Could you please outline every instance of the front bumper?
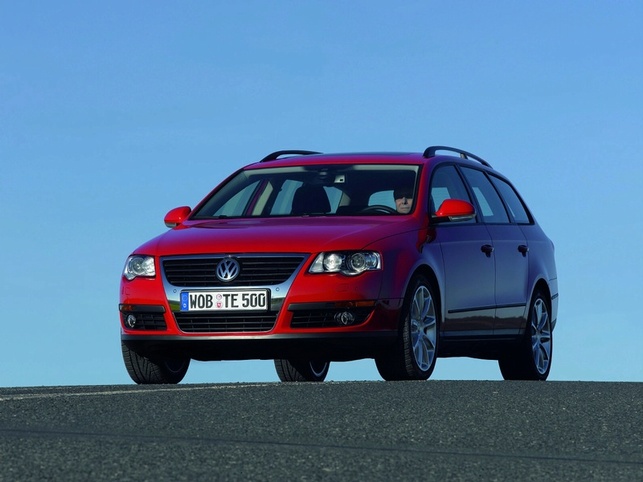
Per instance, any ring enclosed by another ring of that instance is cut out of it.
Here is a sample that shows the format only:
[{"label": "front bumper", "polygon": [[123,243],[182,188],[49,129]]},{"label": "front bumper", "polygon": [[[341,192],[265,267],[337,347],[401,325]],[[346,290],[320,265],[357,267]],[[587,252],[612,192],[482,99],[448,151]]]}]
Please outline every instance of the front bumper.
[{"label": "front bumper", "polygon": [[[180,275],[191,276],[187,282],[174,271],[169,277],[159,264],[157,271],[161,275],[151,279],[139,278],[121,283],[120,310],[122,341],[132,349],[142,354],[162,353],[188,357],[199,360],[226,360],[313,357],[329,360],[350,360],[375,356],[397,339],[399,314],[402,306],[402,296],[381,298],[384,275],[382,271],[367,272],[351,278],[340,275],[313,275],[305,271],[303,257],[298,257],[287,272],[270,284],[261,285],[249,283],[235,289],[268,289],[269,308],[265,311],[237,310],[181,311],[180,292],[221,289],[203,282],[201,286],[188,269],[181,266]],[[205,263],[211,268],[210,258],[197,257],[195,262],[199,268]],[[177,257],[164,259],[184,263],[187,258]],[[284,261],[278,257],[279,263],[270,266],[270,273]],[[250,264],[245,264],[246,269],[253,270]],[[175,267],[164,264],[166,269]]]},{"label": "front bumper", "polygon": [[121,341],[131,349],[144,356],[152,357],[156,355],[184,357],[202,361],[262,359],[295,359],[299,358],[335,361],[347,361],[365,358],[374,358],[387,351],[397,340],[398,330],[383,331],[366,333],[309,333],[264,335],[192,336],[166,336],[121,334]]}]

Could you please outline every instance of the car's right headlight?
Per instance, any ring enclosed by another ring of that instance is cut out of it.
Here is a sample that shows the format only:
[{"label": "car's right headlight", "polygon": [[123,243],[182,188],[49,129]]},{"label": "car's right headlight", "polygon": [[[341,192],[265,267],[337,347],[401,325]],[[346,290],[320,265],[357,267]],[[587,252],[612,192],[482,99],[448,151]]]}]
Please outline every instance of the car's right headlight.
[{"label": "car's right headlight", "polygon": [[127,258],[124,270],[123,276],[130,281],[137,277],[153,277],[156,275],[154,258],[151,256],[137,255],[133,255]]},{"label": "car's right headlight", "polygon": [[379,253],[370,251],[358,251],[354,252],[330,252],[320,253],[314,261],[309,270],[310,273],[340,273],[351,276],[357,275],[365,271],[381,269],[381,258]]}]

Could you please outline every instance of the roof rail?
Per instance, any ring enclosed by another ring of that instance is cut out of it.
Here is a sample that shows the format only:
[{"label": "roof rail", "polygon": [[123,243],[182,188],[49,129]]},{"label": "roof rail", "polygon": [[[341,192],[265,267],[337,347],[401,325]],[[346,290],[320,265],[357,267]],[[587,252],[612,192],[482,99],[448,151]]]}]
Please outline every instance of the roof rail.
[{"label": "roof rail", "polygon": [[263,158],[260,162],[267,162],[271,161],[276,160],[282,156],[289,155],[304,155],[321,154],[320,152],[304,150],[281,150],[272,153]]},{"label": "roof rail", "polygon": [[479,162],[484,166],[491,167],[489,163],[483,159],[475,155],[463,150],[451,147],[445,146],[431,146],[426,149],[422,155],[426,158],[430,158],[435,156],[437,151],[449,151],[454,152],[459,154],[461,158],[466,159],[473,159]]}]

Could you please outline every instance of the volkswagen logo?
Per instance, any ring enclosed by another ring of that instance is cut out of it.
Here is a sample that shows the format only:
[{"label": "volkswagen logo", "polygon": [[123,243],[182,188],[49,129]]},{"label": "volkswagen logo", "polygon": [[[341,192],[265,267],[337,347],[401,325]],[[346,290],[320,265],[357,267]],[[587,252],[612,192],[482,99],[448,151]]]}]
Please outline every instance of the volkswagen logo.
[{"label": "volkswagen logo", "polygon": [[240,267],[239,262],[232,258],[226,258],[219,262],[216,268],[216,275],[219,280],[223,282],[230,282],[237,278],[240,272]]}]

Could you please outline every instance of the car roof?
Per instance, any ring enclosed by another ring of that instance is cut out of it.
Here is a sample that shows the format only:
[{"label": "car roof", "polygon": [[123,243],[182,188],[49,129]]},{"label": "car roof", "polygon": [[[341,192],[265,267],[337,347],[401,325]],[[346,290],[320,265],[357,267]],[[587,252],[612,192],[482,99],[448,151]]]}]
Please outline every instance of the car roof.
[{"label": "car roof", "polygon": [[[453,161],[471,160],[486,167],[491,167],[489,163],[475,155],[460,149],[443,146],[431,146],[422,153],[402,152],[384,152],[322,153],[314,151],[298,150],[282,150],[271,153],[257,163],[251,164],[247,168],[281,167],[308,164],[323,164],[327,163],[338,164],[380,163],[385,164],[426,164],[430,160],[443,160],[447,159]],[[437,151],[447,151],[457,153],[458,157],[450,155],[438,155]]]}]

